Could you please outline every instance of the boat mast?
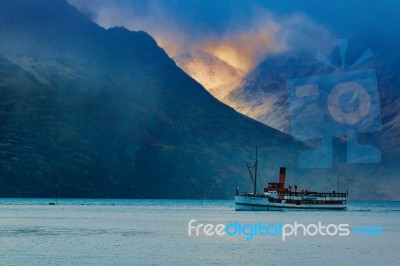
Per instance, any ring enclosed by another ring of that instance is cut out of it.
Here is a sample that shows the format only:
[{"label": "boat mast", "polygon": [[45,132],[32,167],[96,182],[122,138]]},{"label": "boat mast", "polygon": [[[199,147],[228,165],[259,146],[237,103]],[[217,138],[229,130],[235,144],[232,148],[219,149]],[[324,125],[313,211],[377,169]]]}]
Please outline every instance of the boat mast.
[{"label": "boat mast", "polygon": [[255,175],[254,182],[254,195],[256,195],[257,191],[257,170],[258,158],[257,145],[256,148],[256,153],[255,168],[255,172],[254,177]]},{"label": "boat mast", "polygon": [[[250,177],[252,181],[254,187],[253,190],[255,196],[257,192],[257,172],[258,162],[258,158],[257,145],[256,147],[256,158],[254,166],[251,166],[247,165],[247,167],[249,171]],[[254,167],[254,178],[253,180],[253,175],[251,169],[253,169]]]}]

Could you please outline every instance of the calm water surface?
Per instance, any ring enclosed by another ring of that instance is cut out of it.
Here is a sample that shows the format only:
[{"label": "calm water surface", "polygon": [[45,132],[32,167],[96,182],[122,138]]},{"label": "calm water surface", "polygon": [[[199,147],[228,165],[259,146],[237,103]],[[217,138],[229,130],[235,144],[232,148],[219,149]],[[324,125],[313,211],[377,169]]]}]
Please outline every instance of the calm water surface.
[{"label": "calm water surface", "polygon": [[[350,201],[348,211],[295,211],[273,212],[235,212],[232,200],[204,200],[202,206],[199,200],[115,200],[59,199],[56,206],[48,205],[50,199],[0,199],[0,265],[32,265],[89,264],[152,265],[242,264],[257,265],[326,265],[398,265],[400,258],[400,202],[364,202]],[[289,237],[284,241],[279,237],[257,236],[247,241],[245,236],[188,236],[188,222],[192,219],[196,219],[197,223],[228,224],[234,222],[255,224],[259,222],[266,223],[302,223],[306,225],[312,223],[335,224],[344,223],[349,224],[351,228],[362,226],[382,226],[384,236],[351,235],[346,237],[336,236],[305,236]]]}]

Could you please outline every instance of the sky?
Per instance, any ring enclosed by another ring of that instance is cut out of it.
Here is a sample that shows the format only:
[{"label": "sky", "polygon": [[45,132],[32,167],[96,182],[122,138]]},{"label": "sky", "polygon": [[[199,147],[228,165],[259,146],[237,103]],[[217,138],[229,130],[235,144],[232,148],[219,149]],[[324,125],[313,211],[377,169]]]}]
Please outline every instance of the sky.
[{"label": "sky", "polygon": [[143,30],[151,34],[172,58],[189,51],[204,50],[227,62],[233,66],[247,72],[251,70],[268,55],[293,49],[292,44],[296,40],[298,46],[309,43],[318,36],[321,42],[327,42],[332,41],[333,37],[330,32],[310,19],[307,15],[301,12],[291,12],[287,14],[270,11],[263,1],[246,1],[224,0],[216,1],[202,0],[191,0],[187,1],[179,0],[162,1],[154,0],[145,1],[135,0],[110,1],[96,0],[84,1],[70,0],[79,10],[87,14],[96,22],[107,29],[114,26],[124,26],[131,30]]},{"label": "sky", "polygon": [[144,30],[153,36],[161,47],[172,57],[188,52],[199,50],[203,50],[212,54],[247,73],[269,55],[279,53],[296,50],[314,51],[319,50],[328,53],[336,44],[336,40],[340,38],[355,38],[362,35],[369,35],[377,40],[393,35],[391,28],[399,23],[397,12],[400,8],[400,1],[391,0],[381,1],[342,0],[332,1],[305,0],[301,1],[279,0],[255,0],[251,1],[229,0],[167,0],[67,0],[82,12],[88,14],[98,25],[108,28],[115,26],[123,26],[131,30]]}]

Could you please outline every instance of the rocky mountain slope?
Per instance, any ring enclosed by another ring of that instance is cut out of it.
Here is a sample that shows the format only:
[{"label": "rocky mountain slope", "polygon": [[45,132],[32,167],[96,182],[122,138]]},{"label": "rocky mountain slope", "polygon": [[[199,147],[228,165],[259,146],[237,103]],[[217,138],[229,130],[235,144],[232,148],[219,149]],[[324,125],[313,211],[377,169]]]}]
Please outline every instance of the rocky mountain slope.
[{"label": "rocky mountain slope", "polygon": [[5,197],[42,197],[53,196],[56,187],[60,197],[130,197],[165,198],[198,198],[203,189],[209,197],[224,198],[233,196],[235,181],[244,189],[250,180],[245,165],[253,160],[255,145],[259,146],[261,156],[268,166],[262,169],[264,180],[274,178],[279,165],[286,165],[291,169],[293,178],[302,178],[295,169],[297,154],[305,147],[287,135],[244,116],[216,100],[199,84],[182,71],[166,54],[149,35],[143,32],[132,32],[122,28],[102,29],[63,0],[0,1],[0,196]]}]

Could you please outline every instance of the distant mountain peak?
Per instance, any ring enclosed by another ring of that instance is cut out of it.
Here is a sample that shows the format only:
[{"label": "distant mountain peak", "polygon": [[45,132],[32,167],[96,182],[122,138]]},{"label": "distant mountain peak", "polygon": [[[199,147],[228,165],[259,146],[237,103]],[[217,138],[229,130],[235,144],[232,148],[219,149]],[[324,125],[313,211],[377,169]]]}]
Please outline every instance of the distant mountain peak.
[{"label": "distant mountain peak", "polygon": [[[105,29],[94,23],[64,1],[52,0],[32,0],[10,1],[0,1],[0,53],[5,60],[0,62],[0,194],[4,197],[49,197],[57,187],[61,197],[108,197],[195,198],[201,189],[206,188],[210,197],[230,197],[234,178],[244,185],[247,181],[243,161],[253,155],[253,147],[270,148],[274,164],[293,165],[293,158],[304,145],[292,140],[289,136],[240,114],[218,101],[173,62],[149,34],[142,32],[133,32],[121,27]],[[200,52],[191,59],[200,60],[207,70],[213,71],[213,67],[229,78],[239,76],[239,72],[213,56]],[[216,75],[210,75],[217,83]]]},{"label": "distant mountain peak", "polygon": [[190,76],[202,85],[215,97],[226,104],[225,97],[238,87],[244,76],[244,72],[242,70],[235,68],[226,62],[213,55],[202,50],[197,50],[193,52],[188,52],[174,58],[174,59],[178,66],[182,69]]}]

